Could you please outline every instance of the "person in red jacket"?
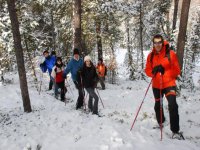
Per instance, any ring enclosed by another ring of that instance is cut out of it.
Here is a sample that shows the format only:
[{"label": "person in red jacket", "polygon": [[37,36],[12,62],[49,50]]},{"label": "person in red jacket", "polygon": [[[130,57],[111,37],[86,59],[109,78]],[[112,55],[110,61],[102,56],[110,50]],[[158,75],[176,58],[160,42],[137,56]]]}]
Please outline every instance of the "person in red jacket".
[{"label": "person in red jacket", "polygon": [[[163,39],[164,38],[160,35],[155,35],[153,38],[153,48],[149,55],[148,54],[145,71],[147,76],[153,78],[152,84],[153,92],[155,99],[155,104],[154,109],[156,114],[156,118],[159,125],[161,125],[160,107],[160,94],[163,98],[164,94],[168,101],[169,114],[170,120],[170,128],[173,133],[173,137],[178,136],[180,136],[179,128],[179,121],[178,106],[176,100],[176,79],[177,77],[180,73],[180,69],[177,56],[176,55],[174,51],[169,49],[169,43]],[[162,124],[165,120],[164,111],[163,113],[162,111]]]},{"label": "person in red jacket", "polygon": [[51,75],[53,77],[56,84],[55,87],[55,97],[58,98],[58,91],[59,87],[61,90],[60,95],[61,93],[60,97],[61,95],[61,101],[63,101],[64,103],[66,90],[65,84],[65,80],[63,76],[64,69],[64,65],[63,65],[61,57],[57,57],[55,66],[53,67]]}]

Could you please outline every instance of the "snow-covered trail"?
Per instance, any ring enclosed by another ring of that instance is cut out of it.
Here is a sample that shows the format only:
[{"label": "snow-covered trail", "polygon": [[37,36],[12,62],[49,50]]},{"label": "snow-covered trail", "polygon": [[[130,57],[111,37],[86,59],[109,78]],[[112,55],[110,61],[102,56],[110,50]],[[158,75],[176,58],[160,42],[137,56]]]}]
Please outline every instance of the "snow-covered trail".
[{"label": "snow-covered trail", "polygon": [[143,97],[148,84],[146,81],[126,81],[121,79],[119,82],[120,85],[113,85],[107,84],[107,88],[105,91],[99,90],[105,106],[105,110],[99,101],[99,108],[104,117],[98,117],[90,114],[86,114],[81,111],[75,110],[75,106],[77,94],[72,83],[70,82],[71,87],[75,97],[73,97],[69,90],[67,96],[72,98],[75,101],[65,104],[55,99],[44,91],[43,90],[40,96],[35,89],[29,85],[30,89],[29,90],[33,112],[28,114],[23,112],[22,104],[19,87],[18,76],[16,75],[11,75],[15,77],[14,84],[6,85],[7,86],[0,85],[0,140],[0,150],[22,150],[25,146],[30,144],[33,150],[35,150],[38,144],[41,145],[41,150],[79,150],[134,150],[158,149],[167,150],[171,149],[192,150],[199,150],[200,142],[200,118],[199,120],[200,112],[200,92],[197,90],[194,97],[194,93],[184,92],[182,96],[178,99],[181,131],[184,131],[186,141],[171,140],[168,134],[171,134],[169,127],[169,120],[167,110],[167,101],[164,102],[167,122],[163,130],[164,130],[163,141],[160,141],[160,130],[152,129],[156,122],[154,115],[154,102],[151,89],[150,90],[136,122],[135,126],[130,133],[130,127],[137,109]]}]

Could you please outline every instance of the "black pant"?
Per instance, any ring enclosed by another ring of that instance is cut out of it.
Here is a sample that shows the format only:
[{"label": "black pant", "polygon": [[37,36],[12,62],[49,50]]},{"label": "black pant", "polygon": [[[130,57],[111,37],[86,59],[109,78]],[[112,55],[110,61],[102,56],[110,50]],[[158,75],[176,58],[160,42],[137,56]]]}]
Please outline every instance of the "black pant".
[{"label": "black pant", "polygon": [[61,90],[60,97],[61,95],[61,101],[64,101],[65,99],[65,94],[67,91],[66,87],[65,86],[65,82],[64,81],[62,82],[56,83],[55,90],[56,88],[55,94],[57,97],[59,87]]},{"label": "black pant", "polygon": [[[162,98],[165,93],[165,95],[168,101],[168,105],[170,121],[170,128],[172,132],[177,133],[179,130],[179,121],[178,106],[176,100],[176,87],[170,87],[163,89],[161,92]],[[155,99],[155,104],[154,108],[156,115],[157,122],[160,124],[161,120],[160,122],[160,89],[153,88],[153,92]],[[166,121],[165,120],[164,113],[164,111],[162,111],[162,116],[163,120],[162,122]]]},{"label": "black pant", "polygon": [[79,94],[76,105],[76,109],[78,109],[82,107],[83,106],[84,94],[84,90],[81,84],[80,84],[76,81],[74,81],[75,86],[78,90],[78,94]]},{"label": "black pant", "polygon": [[[93,113],[94,114],[98,114],[98,101],[99,99],[96,93],[95,94],[95,89],[93,88],[86,88],[87,93],[88,91],[89,97],[88,107]],[[94,102],[93,104],[93,97],[95,101]]]},{"label": "black pant", "polygon": [[105,89],[105,82],[104,84],[105,80],[105,77],[99,77],[99,81],[103,90]]},{"label": "black pant", "polygon": [[49,90],[53,90],[52,89],[54,83],[52,79],[50,79],[49,84]]}]

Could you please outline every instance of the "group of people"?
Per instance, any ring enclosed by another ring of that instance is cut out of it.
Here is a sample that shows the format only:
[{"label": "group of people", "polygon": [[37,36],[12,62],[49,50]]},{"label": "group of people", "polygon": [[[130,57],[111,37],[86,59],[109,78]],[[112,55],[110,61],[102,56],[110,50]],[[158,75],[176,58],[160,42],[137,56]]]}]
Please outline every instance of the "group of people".
[{"label": "group of people", "polygon": [[[147,76],[151,77],[153,82],[152,85],[153,92],[155,99],[155,106],[154,106],[157,122],[160,127],[165,121],[165,117],[163,109],[162,100],[164,94],[168,102],[169,113],[170,121],[170,128],[173,133],[173,136],[179,136],[180,138],[181,132],[180,134],[178,107],[176,100],[176,78],[180,73],[180,69],[177,57],[175,51],[171,50],[168,42],[164,40],[161,35],[155,35],[152,40],[153,44],[153,48],[147,58],[145,71]],[[64,69],[61,57],[50,56],[48,51],[44,51],[45,60],[43,64],[41,64],[42,71],[44,72],[48,69],[50,76],[50,80],[49,89],[51,89],[53,81],[56,83],[56,87],[61,88],[61,100],[64,100],[65,87],[64,84],[64,79],[68,73],[71,73],[73,81],[77,89],[79,94],[78,99],[76,105],[76,109],[82,108],[84,101],[84,87],[89,94],[89,99],[88,106],[89,110],[93,112],[93,114],[98,114],[98,101],[99,99],[95,91],[96,85],[99,80],[103,90],[105,87],[104,81],[107,70],[104,64],[102,59],[100,58],[97,66],[95,67],[91,60],[90,56],[85,56],[83,61],[80,57],[78,48],[74,48],[73,57],[70,61],[65,69]],[[92,102],[94,98],[94,103]]]},{"label": "group of people", "polygon": [[[65,68],[61,57],[56,57],[56,55],[49,55],[49,53],[46,49],[43,53],[44,58],[45,56],[45,61],[39,65],[42,71],[42,72],[46,72],[48,70],[50,76],[49,89],[51,91],[54,84],[54,89],[55,97],[58,98],[58,89],[61,89],[60,92],[61,101],[65,101],[65,94],[67,90],[65,86],[65,79],[69,73],[71,73],[71,77],[77,90],[78,90],[78,98],[76,104],[76,109],[80,109],[84,105],[85,89],[89,95],[88,109],[94,114],[98,114],[98,103],[99,99],[95,91],[96,86],[97,88],[97,84],[99,81],[102,87],[102,90],[105,90],[105,78],[107,70],[102,58],[100,58],[96,67],[93,64],[90,56],[85,56],[84,59],[80,58],[80,54],[79,49],[75,48],[73,51],[73,56]],[[93,101],[94,98],[94,103]]]}]

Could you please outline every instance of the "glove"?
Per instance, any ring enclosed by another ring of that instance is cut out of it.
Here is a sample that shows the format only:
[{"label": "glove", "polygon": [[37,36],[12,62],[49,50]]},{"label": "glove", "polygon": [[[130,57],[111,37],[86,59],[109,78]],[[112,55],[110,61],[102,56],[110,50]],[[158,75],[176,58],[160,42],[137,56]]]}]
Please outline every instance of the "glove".
[{"label": "glove", "polygon": [[164,67],[161,65],[157,65],[159,66],[155,66],[153,69],[152,74],[154,74],[154,75],[158,73],[159,72],[163,75],[165,71]]},{"label": "glove", "polygon": [[46,63],[44,62],[40,64],[40,67],[42,67],[46,65]]},{"label": "glove", "polygon": [[63,73],[62,77],[65,79],[66,79],[66,73]]}]

